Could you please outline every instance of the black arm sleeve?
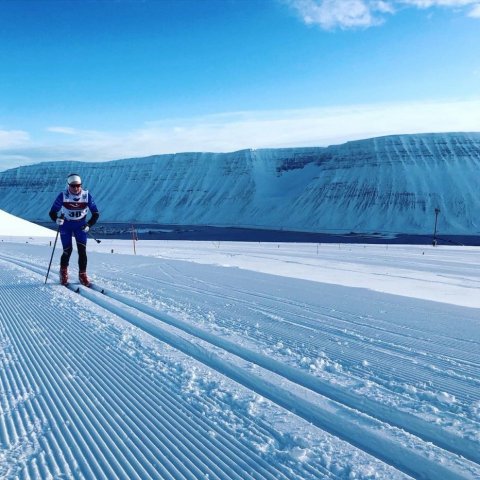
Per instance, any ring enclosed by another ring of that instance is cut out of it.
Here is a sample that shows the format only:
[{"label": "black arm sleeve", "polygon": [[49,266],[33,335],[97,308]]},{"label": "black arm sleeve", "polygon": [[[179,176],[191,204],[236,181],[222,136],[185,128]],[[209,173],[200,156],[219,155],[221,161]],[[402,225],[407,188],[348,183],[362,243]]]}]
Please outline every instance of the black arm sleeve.
[{"label": "black arm sleeve", "polygon": [[87,223],[89,226],[90,227],[94,225],[97,221],[99,217],[99,213],[98,212],[94,212],[93,214],[92,212],[92,217],[90,219]]},{"label": "black arm sleeve", "polygon": [[57,213],[59,213],[52,210],[49,213],[50,218],[55,222],[57,218]]}]

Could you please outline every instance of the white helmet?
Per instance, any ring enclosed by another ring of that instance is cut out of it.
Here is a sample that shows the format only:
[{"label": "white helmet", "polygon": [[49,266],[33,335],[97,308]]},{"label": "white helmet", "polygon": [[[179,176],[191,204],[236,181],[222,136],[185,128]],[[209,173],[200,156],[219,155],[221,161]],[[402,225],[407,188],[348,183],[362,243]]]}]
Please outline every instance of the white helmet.
[{"label": "white helmet", "polygon": [[77,174],[70,174],[67,178],[67,184],[69,185],[76,184],[81,185],[82,183],[81,177]]}]

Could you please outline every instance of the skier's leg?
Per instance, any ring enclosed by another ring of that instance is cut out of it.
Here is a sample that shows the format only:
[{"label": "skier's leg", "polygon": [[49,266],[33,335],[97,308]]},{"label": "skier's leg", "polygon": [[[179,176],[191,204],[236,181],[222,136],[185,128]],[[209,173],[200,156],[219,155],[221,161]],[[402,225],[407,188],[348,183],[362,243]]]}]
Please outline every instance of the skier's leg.
[{"label": "skier's leg", "polygon": [[69,264],[69,260],[73,249],[70,245],[70,247],[66,248],[63,249],[63,252],[61,257],[60,262],[61,267],[67,268]]},{"label": "skier's leg", "polygon": [[78,255],[79,273],[86,272],[87,264],[87,256],[86,252],[87,238],[87,233],[82,230],[80,225],[78,225],[73,232],[76,240]]},{"label": "skier's leg", "polygon": [[60,282],[63,286],[68,284],[68,270],[69,260],[73,249],[72,246],[72,233],[66,221],[60,228],[60,234],[63,250],[63,252],[60,261]]},{"label": "skier's leg", "polygon": [[86,272],[87,266],[87,262],[86,245],[81,243],[80,244],[77,240],[78,258],[79,272]]},{"label": "skier's leg", "polygon": [[60,264],[62,268],[67,268],[69,264],[69,260],[73,249],[72,242],[72,232],[69,226],[67,221],[60,228],[60,236],[63,249],[63,253],[61,257]]},{"label": "skier's leg", "polygon": [[77,246],[79,258],[79,280],[82,285],[89,287],[91,283],[87,275],[86,268],[87,270],[87,264],[86,245],[77,241]]},{"label": "skier's leg", "polygon": [[86,286],[90,286],[90,282],[87,275],[86,271],[87,267],[87,256],[86,252],[87,236],[86,232],[85,232],[79,228],[75,230],[75,235],[77,246],[78,253],[79,273],[79,279],[80,283]]}]

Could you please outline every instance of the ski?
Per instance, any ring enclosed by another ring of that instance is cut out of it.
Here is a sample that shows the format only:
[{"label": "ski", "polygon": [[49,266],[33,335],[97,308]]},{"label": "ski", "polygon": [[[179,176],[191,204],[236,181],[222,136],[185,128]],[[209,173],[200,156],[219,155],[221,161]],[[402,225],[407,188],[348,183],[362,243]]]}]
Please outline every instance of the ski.
[{"label": "ski", "polygon": [[90,289],[98,292],[102,294],[106,295],[105,290],[102,288],[98,286],[91,283],[89,284],[91,285],[75,284],[68,283],[64,285],[63,286],[71,290],[76,293],[80,294],[81,292],[81,287],[89,288]]},{"label": "ski", "polygon": [[88,286],[86,285],[79,285],[84,287],[98,292],[102,294],[105,294],[105,290],[102,288],[92,283],[91,282]]},{"label": "ski", "polygon": [[89,288],[90,288],[102,294],[106,295],[105,290],[102,288],[96,285],[92,284],[91,283]]},{"label": "ski", "polygon": [[80,293],[80,287],[78,286],[73,286],[72,284],[68,283],[66,284],[62,284],[63,286],[76,293]]}]

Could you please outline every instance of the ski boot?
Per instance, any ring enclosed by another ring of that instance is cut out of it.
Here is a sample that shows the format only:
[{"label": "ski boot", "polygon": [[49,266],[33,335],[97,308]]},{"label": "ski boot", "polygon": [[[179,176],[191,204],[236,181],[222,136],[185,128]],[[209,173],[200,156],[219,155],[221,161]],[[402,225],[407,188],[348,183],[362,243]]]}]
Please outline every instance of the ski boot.
[{"label": "ski boot", "polygon": [[60,267],[60,283],[65,286],[68,285],[68,267]]},{"label": "ski boot", "polygon": [[86,272],[80,272],[79,275],[79,280],[81,284],[87,287],[89,287],[91,286],[91,282],[89,280]]}]

